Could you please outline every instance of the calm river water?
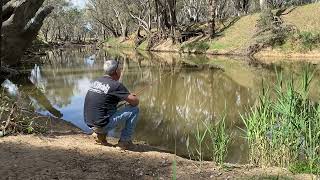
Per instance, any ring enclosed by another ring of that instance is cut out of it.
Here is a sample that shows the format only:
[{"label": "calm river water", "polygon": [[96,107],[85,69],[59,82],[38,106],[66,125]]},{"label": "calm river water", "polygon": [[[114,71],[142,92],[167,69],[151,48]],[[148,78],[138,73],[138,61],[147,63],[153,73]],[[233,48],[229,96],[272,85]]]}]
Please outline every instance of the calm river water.
[{"label": "calm river water", "polygon": [[[106,51],[89,48],[80,49],[64,49],[49,51],[47,56],[42,58],[43,64],[36,66],[32,71],[30,79],[45,96],[40,99],[50,100],[44,104],[35,97],[31,98],[39,112],[50,115],[58,110],[63,114],[62,118],[81,128],[89,134],[90,130],[83,121],[83,110],[84,98],[89,87],[91,81],[103,74],[103,62],[107,59],[119,59],[123,64],[123,76],[122,81],[131,91],[136,92],[145,87],[140,96],[140,113],[139,121],[136,131],[135,138],[148,144],[185,156],[194,153],[187,149],[187,143],[189,147],[196,146],[195,136],[197,124],[202,129],[204,122],[217,123],[225,113],[228,132],[233,137],[228,152],[227,162],[238,163],[243,163],[247,161],[247,147],[243,132],[244,126],[239,115],[244,113],[258,101],[257,97],[261,88],[262,79],[271,86],[275,81],[275,69],[283,71],[289,76],[301,73],[304,63],[298,63],[280,62],[261,65],[245,59],[238,59],[227,57],[211,57],[203,55],[193,55],[169,53],[150,53],[131,50],[124,50],[110,49]],[[318,91],[318,81],[314,81],[311,96],[317,97]],[[110,134],[119,138],[119,128]],[[2,85],[8,87],[12,92],[15,88],[10,88],[10,82],[6,82]],[[204,144],[205,156],[210,156]]]}]

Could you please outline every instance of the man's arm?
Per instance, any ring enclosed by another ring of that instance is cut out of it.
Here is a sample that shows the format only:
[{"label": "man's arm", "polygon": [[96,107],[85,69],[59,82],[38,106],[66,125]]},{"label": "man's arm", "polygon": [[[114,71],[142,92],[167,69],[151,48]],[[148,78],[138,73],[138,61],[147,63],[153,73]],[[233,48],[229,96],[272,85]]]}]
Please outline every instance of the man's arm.
[{"label": "man's arm", "polygon": [[136,106],[139,105],[139,98],[134,94],[133,93],[129,94],[129,96],[124,100],[127,102],[132,106]]}]

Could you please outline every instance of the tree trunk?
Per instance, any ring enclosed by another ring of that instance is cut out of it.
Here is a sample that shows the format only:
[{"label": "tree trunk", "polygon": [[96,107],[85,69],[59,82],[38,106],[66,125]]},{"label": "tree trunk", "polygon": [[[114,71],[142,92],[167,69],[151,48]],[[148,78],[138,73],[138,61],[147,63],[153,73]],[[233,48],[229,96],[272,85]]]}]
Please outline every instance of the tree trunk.
[{"label": "tree trunk", "polygon": [[176,14],[176,0],[168,0],[168,4],[170,15],[170,22],[171,20],[170,24],[172,28],[175,28],[177,23]]},{"label": "tree trunk", "polygon": [[160,26],[160,18],[159,7],[158,2],[159,1],[155,0],[155,4],[156,14],[156,18],[157,28],[157,32],[159,32],[161,27]]},{"label": "tree trunk", "polygon": [[[0,70],[2,66],[2,12],[3,2],[4,1],[0,0],[0,8],[1,6],[0,13],[0,24],[1,22],[0,27]],[[0,83],[2,83],[1,81]]]},{"label": "tree trunk", "polygon": [[211,39],[213,39],[215,35],[215,17],[216,7],[215,3],[216,4],[215,0],[209,0],[209,25],[208,23],[209,29],[209,34]]},{"label": "tree trunk", "polygon": [[6,4],[2,6],[3,10],[12,9],[8,12],[10,18],[4,20],[2,27],[2,33],[3,37],[2,44],[2,51],[1,58],[5,64],[12,65],[17,64],[24,53],[25,49],[30,46],[32,42],[36,37],[42,25],[43,21],[48,14],[53,10],[53,6],[46,7],[38,11],[43,4],[44,0],[27,0],[21,1],[11,0]]}]

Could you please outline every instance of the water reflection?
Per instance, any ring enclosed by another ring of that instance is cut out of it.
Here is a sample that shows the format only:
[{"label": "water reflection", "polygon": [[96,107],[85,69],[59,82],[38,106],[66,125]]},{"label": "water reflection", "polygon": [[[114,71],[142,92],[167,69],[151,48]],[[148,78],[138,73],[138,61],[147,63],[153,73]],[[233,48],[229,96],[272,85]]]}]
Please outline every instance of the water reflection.
[{"label": "water reflection", "polygon": [[[45,102],[38,111],[45,113],[49,110],[56,109],[63,114],[63,119],[71,122],[85,131],[90,131],[83,121],[83,108],[84,98],[91,81],[103,74],[103,61],[110,58],[119,59],[123,64],[123,75],[120,80],[133,92],[139,92],[140,88],[145,90],[140,94],[141,102],[141,114],[136,133],[136,138],[150,144],[164,148],[173,152],[176,150],[178,154],[187,156],[186,142],[189,137],[191,144],[196,142],[192,138],[196,125],[205,122],[216,123],[225,112],[227,123],[230,130],[236,138],[230,146],[228,162],[244,162],[246,158],[246,145],[239,128],[244,128],[238,113],[244,113],[246,109],[256,103],[262,78],[271,83],[275,81],[274,65],[261,66],[255,62],[252,66],[252,62],[221,57],[211,57],[203,55],[195,55],[160,53],[152,53],[124,50],[111,49],[107,51],[99,51],[89,48],[84,49],[67,49],[50,51],[47,56],[43,58],[44,65],[36,66],[32,72],[30,80],[44,94],[47,101],[43,100],[38,102]],[[292,67],[280,64],[275,67],[280,70],[290,72]],[[301,72],[298,67],[293,67],[297,73]],[[116,130],[113,134],[118,137],[120,132]],[[25,88],[25,91],[37,91]],[[317,90],[311,93],[316,94]]]}]

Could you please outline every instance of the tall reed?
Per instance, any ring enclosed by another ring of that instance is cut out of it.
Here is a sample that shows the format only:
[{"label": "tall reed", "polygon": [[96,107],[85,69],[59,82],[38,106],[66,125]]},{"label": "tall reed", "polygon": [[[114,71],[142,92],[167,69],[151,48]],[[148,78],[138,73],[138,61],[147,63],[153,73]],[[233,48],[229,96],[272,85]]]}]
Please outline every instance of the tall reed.
[{"label": "tall reed", "polygon": [[204,123],[205,126],[207,131],[208,131],[210,141],[209,150],[210,150],[212,154],[211,159],[217,163],[220,164],[222,164],[225,160],[228,150],[228,145],[230,141],[230,136],[227,132],[226,130],[226,126],[225,121],[226,115],[224,115],[219,121],[216,125],[215,125],[211,123],[210,124]]},{"label": "tall reed", "polygon": [[253,108],[246,114],[241,116],[246,127],[246,135],[249,145],[249,155],[251,163],[262,166],[269,166],[273,165],[286,167],[293,164],[301,162],[307,163],[311,173],[316,173],[320,160],[320,152],[319,148],[320,140],[320,108],[319,104],[309,99],[309,95],[310,85],[313,78],[314,72],[310,70],[310,66],[306,66],[304,70],[303,74],[299,83],[300,87],[296,89],[295,83],[292,76],[289,80],[285,81],[282,73],[277,73],[277,82],[273,89],[270,90],[267,86],[263,84],[261,95],[259,97],[260,102],[258,106]]},{"label": "tall reed", "polygon": [[[205,159],[210,159],[219,164],[222,164],[225,160],[228,151],[227,151],[230,140],[230,136],[227,131],[226,128],[225,119],[225,115],[220,119],[219,119],[217,124],[212,123],[214,122],[206,123],[208,122],[203,122],[202,124],[198,124],[195,132],[194,135],[195,142],[193,146],[190,147],[190,142],[189,136],[186,143],[187,149],[191,158],[194,158],[200,161],[204,161],[205,153],[205,152],[209,152],[211,154]],[[207,156],[209,154],[207,153],[206,153]]]}]

